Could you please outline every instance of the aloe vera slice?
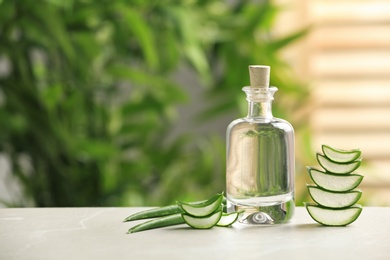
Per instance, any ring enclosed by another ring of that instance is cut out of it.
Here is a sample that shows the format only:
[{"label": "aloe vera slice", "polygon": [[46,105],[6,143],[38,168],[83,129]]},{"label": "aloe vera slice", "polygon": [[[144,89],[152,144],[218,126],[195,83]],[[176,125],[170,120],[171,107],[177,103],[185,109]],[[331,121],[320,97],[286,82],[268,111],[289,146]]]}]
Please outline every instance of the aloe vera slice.
[{"label": "aloe vera slice", "polygon": [[325,207],[334,208],[345,208],[350,206],[356,203],[360,198],[363,193],[359,190],[354,190],[346,192],[333,192],[325,190],[316,186],[312,186],[308,185],[308,191],[312,199],[318,204]]},{"label": "aloe vera slice", "polygon": [[[184,213],[183,209],[178,204],[159,207],[137,212],[131,215],[124,219],[124,222],[137,220],[154,218],[166,216],[171,215],[178,213]],[[208,200],[197,201],[193,202],[187,202],[187,204],[202,206],[208,205],[207,204],[209,200],[213,200],[217,198],[222,195],[223,196],[221,204],[221,207],[224,208],[226,207],[226,199],[223,195],[223,193],[218,193]]]},{"label": "aloe vera slice", "polygon": [[178,204],[186,214],[196,217],[202,217],[207,216],[211,214],[221,207],[221,205],[223,198],[223,194],[217,194],[212,197],[208,200],[203,203],[199,204],[192,204],[184,202],[178,202]]},{"label": "aloe vera slice", "polygon": [[362,209],[362,205],[356,204],[350,207],[342,209],[337,209],[325,208],[315,204],[311,203],[305,203],[305,206],[310,216],[317,222],[323,225],[330,226],[345,226],[350,224],[356,220],[360,216]]},{"label": "aloe vera slice", "polygon": [[350,174],[346,175],[334,174],[328,172],[324,172],[311,167],[308,167],[307,169],[311,179],[312,179],[315,184],[322,188],[330,191],[341,192],[349,191],[354,189],[360,184],[364,177],[358,174]]},{"label": "aloe vera slice", "polygon": [[336,174],[348,174],[352,172],[358,168],[360,166],[361,162],[360,160],[357,160],[350,163],[337,163],[330,160],[326,157],[318,153],[317,154],[317,160],[320,165],[327,171]]},{"label": "aloe vera slice", "polygon": [[186,214],[182,214],[182,216],[185,222],[191,227],[197,229],[208,229],[216,225],[221,218],[222,214],[222,211],[217,211],[209,216],[197,217]]},{"label": "aloe vera slice", "polygon": [[348,163],[353,161],[359,158],[361,154],[361,151],[356,149],[350,150],[344,150],[333,148],[329,146],[325,145],[322,145],[322,150],[325,156],[331,160],[335,162],[342,163]]},{"label": "aloe vera slice", "polygon": [[222,215],[220,219],[216,225],[222,227],[226,227],[230,226],[236,222],[239,217],[243,212],[244,211],[240,211],[238,212],[226,213],[222,213]]}]

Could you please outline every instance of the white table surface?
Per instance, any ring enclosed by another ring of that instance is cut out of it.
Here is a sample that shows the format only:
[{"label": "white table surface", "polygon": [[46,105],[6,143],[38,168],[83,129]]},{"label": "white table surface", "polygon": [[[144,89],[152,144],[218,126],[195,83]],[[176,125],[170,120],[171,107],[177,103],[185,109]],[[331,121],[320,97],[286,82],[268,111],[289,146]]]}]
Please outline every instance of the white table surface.
[{"label": "white table surface", "polygon": [[248,226],[237,224],[230,228],[215,227],[209,230],[196,230],[183,225],[131,234],[126,234],[127,230],[138,222],[121,222],[125,217],[144,208],[44,208],[0,209],[0,259],[115,259],[258,259],[373,259],[390,259],[390,208],[365,207],[358,220],[346,227],[323,227],[314,222],[303,207],[298,207],[291,223],[274,226]]}]

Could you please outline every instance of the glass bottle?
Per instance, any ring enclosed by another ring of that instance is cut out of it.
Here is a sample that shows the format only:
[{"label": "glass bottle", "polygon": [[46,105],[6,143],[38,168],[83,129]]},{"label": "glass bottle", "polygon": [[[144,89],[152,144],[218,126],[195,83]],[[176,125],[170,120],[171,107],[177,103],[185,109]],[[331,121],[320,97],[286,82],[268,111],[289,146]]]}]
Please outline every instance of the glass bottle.
[{"label": "glass bottle", "polygon": [[247,117],[234,120],[227,128],[227,160],[226,179],[227,183],[226,192],[228,203],[228,212],[244,210],[239,222],[249,224],[275,224],[284,223],[290,220],[293,214],[295,206],[294,199],[294,160],[294,129],[287,121],[272,116],[272,105],[273,95],[277,91],[277,87],[269,87],[270,66],[249,66],[251,86],[244,87],[243,91],[247,94],[248,108],[248,113]]}]

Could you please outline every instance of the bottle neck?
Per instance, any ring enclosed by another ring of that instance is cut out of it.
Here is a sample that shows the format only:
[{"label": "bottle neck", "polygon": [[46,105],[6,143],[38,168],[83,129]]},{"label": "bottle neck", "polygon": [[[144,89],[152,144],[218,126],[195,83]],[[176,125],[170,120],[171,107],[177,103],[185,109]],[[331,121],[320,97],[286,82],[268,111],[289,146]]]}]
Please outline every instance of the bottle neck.
[{"label": "bottle neck", "polygon": [[261,102],[248,101],[248,113],[247,117],[250,118],[258,118],[271,119],[273,118],[272,109],[272,103],[271,101]]},{"label": "bottle neck", "polygon": [[272,104],[273,96],[277,89],[276,87],[264,88],[243,87],[243,91],[247,94],[248,108],[248,113],[247,117],[253,119],[273,119],[272,108]]}]

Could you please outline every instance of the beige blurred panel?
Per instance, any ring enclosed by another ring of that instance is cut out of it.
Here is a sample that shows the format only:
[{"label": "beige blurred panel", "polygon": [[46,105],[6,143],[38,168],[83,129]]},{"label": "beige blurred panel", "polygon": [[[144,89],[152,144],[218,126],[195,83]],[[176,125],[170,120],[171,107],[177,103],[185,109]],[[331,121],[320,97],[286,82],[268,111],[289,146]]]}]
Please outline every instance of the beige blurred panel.
[{"label": "beige blurred panel", "polygon": [[360,132],[367,132],[367,134],[373,135],[379,131],[383,132],[386,131],[388,138],[384,140],[388,142],[390,141],[390,107],[385,109],[383,108],[322,108],[315,110],[315,115],[311,120],[312,125],[314,130],[319,133],[326,132],[336,132],[345,133],[348,138],[349,133]]},{"label": "beige blurred panel", "polygon": [[367,107],[371,106],[380,107],[386,107],[390,106],[390,80],[382,79],[370,79],[368,80],[325,80],[317,82],[314,82],[315,88],[312,89],[312,94],[313,98],[318,105],[329,107],[336,106],[338,107],[343,106],[349,107],[350,106],[362,106]]},{"label": "beige blurred panel", "polygon": [[360,201],[364,200],[364,205],[367,206],[377,206],[375,207],[381,206],[385,207],[390,205],[390,191],[389,187],[386,187],[380,188],[373,186],[375,187],[365,187],[361,190],[363,190],[363,195]]},{"label": "beige blurred panel", "polygon": [[346,26],[340,25],[342,26],[331,26],[319,27],[312,31],[310,34],[309,40],[314,50],[343,49],[349,48],[347,49],[367,48],[371,49],[376,48],[389,48],[390,44],[390,26],[386,25],[372,25]]},{"label": "beige blurred panel", "polygon": [[[378,132],[373,133],[369,132],[350,132],[346,133],[340,132],[339,133],[322,131],[321,132],[317,132],[313,138],[313,144],[315,148],[321,147],[322,144],[326,144],[336,148],[345,149],[354,149],[359,148],[363,152],[363,156],[369,161],[374,160],[389,160],[390,156],[390,131]],[[390,167],[387,171],[387,174],[390,174]]]},{"label": "beige blurred panel", "polygon": [[374,77],[390,77],[390,50],[379,51],[352,51],[348,50],[346,51],[340,51],[322,52],[311,56],[310,59],[311,71],[314,77],[365,77],[369,76]]},{"label": "beige blurred panel", "polygon": [[[381,206],[390,206],[390,160],[386,159],[376,160],[371,160],[366,163],[358,170],[360,174],[364,176],[363,181],[359,187],[363,192],[363,199],[366,205]],[[364,157],[363,160],[364,163]]]},{"label": "beige blurred panel", "polygon": [[349,149],[360,148],[363,154],[363,164],[357,171],[366,177],[360,187],[364,190],[364,201],[365,205],[390,206],[390,1],[366,0],[313,0],[306,2],[309,22],[313,24],[312,30],[307,41],[308,63],[308,76],[311,80],[312,92],[311,90],[313,108],[310,121],[313,131],[313,149],[320,151],[322,143],[341,149]]},{"label": "beige blurred panel", "polygon": [[390,1],[381,1],[363,0],[359,1],[355,0],[346,1],[330,0],[313,0],[308,2],[308,8],[311,20],[321,23],[350,23],[352,22],[357,23],[361,22],[368,23],[382,23],[390,21]]},{"label": "beige blurred panel", "polygon": [[378,159],[376,160],[370,160],[367,164],[367,165],[362,166],[362,170],[361,168],[360,170],[363,175],[365,170],[370,171],[368,170],[373,169],[372,174],[370,175],[365,175],[367,180],[366,179],[367,184],[370,184],[375,185],[379,187],[386,186],[388,185],[390,188],[390,160],[382,159]]}]

